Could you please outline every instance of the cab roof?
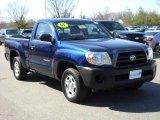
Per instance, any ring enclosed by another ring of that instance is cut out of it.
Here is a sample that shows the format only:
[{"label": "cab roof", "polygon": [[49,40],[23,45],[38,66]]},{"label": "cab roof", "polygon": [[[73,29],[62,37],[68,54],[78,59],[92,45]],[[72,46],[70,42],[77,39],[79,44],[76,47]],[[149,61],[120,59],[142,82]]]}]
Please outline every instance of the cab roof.
[{"label": "cab roof", "polygon": [[65,22],[69,21],[67,22],[72,21],[91,21],[93,20],[84,19],[70,18],[55,18],[51,19],[45,19],[37,20],[40,22],[44,21],[48,22],[46,21],[51,22],[56,22],[67,21]]}]

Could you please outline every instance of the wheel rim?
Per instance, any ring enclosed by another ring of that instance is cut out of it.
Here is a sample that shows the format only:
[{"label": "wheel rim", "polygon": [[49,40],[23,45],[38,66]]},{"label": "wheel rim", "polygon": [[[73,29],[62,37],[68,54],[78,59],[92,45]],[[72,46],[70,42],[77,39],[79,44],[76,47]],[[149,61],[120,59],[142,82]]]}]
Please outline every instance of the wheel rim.
[{"label": "wheel rim", "polygon": [[77,87],[75,78],[71,75],[67,75],[69,76],[66,76],[64,84],[66,93],[67,93],[67,97],[70,98],[76,97],[75,96],[77,92]]},{"label": "wheel rim", "polygon": [[14,64],[14,72],[16,77],[19,77],[20,72],[19,63],[17,60]]}]

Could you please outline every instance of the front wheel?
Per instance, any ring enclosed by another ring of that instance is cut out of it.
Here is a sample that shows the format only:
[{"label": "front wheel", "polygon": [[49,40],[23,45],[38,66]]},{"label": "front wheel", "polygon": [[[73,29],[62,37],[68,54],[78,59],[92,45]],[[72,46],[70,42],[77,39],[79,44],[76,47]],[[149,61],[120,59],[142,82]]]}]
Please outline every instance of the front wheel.
[{"label": "front wheel", "polygon": [[65,70],[62,76],[61,82],[62,90],[66,98],[71,102],[79,102],[85,99],[87,96],[89,92],[89,89],[85,86],[79,73],[76,69],[70,68],[66,70]]},{"label": "front wheel", "polygon": [[20,59],[20,57],[15,57],[13,60],[12,66],[14,75],[17,80],[24,80],[26,77],[27,73],[27,69],[22,66]]}]

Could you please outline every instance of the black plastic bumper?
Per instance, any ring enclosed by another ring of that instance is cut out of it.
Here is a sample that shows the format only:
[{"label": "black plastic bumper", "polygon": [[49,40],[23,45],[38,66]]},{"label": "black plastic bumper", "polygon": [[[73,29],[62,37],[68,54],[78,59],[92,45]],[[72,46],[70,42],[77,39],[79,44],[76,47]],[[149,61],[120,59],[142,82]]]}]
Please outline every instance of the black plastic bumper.
[{"label": "black plastic bumper", "polygon": [[[138,65],[130,67],[112,68],[114,67],[103,68],[99,68],[83,67],[79,66],[77,67],[81,75],[85,85],[89,88],[98,90],[102,90],[111,89],[119,87],[125,87],[132,86],[137,84],[141,84],[145,82],[153,80],[155,76],[156,72],[156,62],[153,60],[152,60],[147,63],[142,65]],[[140,69],[142,70],[142,74],[141,78],[129,80],[129,75],[130,71],[134,70],[138,70]]]}]

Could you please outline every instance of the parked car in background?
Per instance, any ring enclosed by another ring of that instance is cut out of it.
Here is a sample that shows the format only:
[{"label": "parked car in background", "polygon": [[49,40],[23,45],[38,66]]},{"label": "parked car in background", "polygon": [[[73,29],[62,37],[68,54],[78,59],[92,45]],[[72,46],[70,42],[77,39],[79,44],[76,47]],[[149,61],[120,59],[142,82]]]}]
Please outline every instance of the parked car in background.
[{"label": "parked car in background", "polygon": [[16,35],[19,34],[19,30],[17,29],[10,28],[6,28],[4,29],[0,29],[0,42],[4,43],[5,38],[8,37],[12,37],[12,35]]},{"label": "parked car in background", "polygon": [[115,38],[125,39],[127,40],[143,43],[145,43],[144,38],[144,34],[140,32],[135,32],[126,30],[119,22],[113,21],[99,20],[97,22],[104,26],[104,27],[110,31]]},{"label": "parked car in background", "polygon": [[129,26],[124,28],[127,30],[132,31],[133,31],[138,28],[140,27],[136,26]]},{"label": "parked car in background", "polygon": [[156,34],[153,38],[150,45],[153,49],[154,52],[160,53],[160,45],[159,47],[160,43],[160,32]]},{"label": "parked car in background", "polygon": [[150,27],[146,30],[155,31],[159,30],[160,32],[160,26],[152,26]]},{"label": "parked car in background", "polygon": [[135,29],[135,32],[145,32],[146,28],[144,28],[140,27],[140,28]]},{"label": "parked car in background", "polygon": [[129,26],[124,28],[126,29],[126,30],[134,32],[143,32],[147,29],[146,28],[145,26]]},{"label": "parked car in background", "polygon": [[25,37],[29,37],[30,38],[31,37],[32,29],[23,29],[21,32],[22,36]]},{"label": "parked car in background", "polygon": [[158,33],[160,32],[158,31],[146,31],[145,33],[144,31],[144,36],[145,40],[149,46],[150,44],[151,46],[153,39],[153,37]]}]

